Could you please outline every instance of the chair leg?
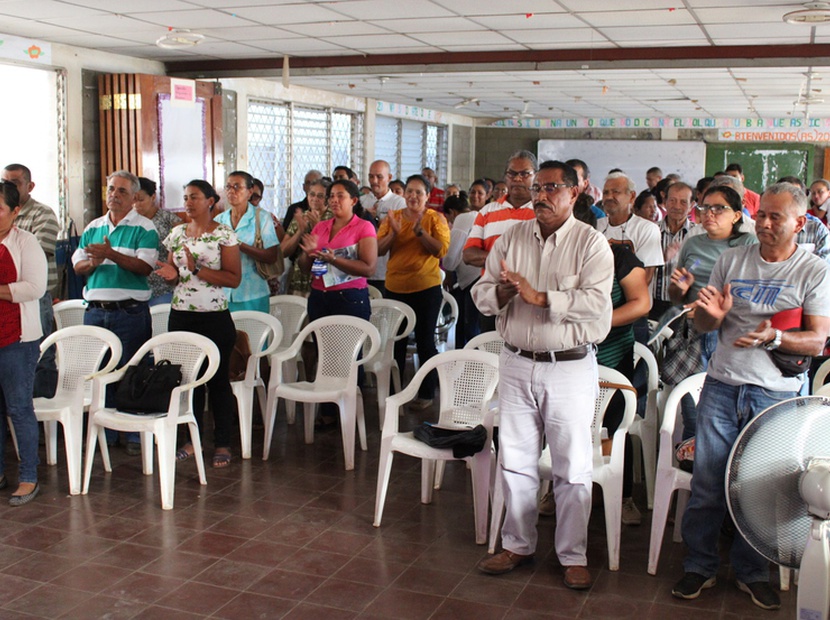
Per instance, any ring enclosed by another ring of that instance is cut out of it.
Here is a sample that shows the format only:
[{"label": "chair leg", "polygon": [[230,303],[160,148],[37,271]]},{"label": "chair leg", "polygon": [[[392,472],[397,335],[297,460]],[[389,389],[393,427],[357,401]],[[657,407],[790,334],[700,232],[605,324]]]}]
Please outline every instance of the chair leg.
[{"label": "chair leg", "polygon": [[608,553],[609,570],[614,571],[619,570],[619,559],[621,528],[622,483],[622,482],[620,478],[617,484],[612,484],[602,487],[604,503],[606,530]]},{"label": "chair leg", "polygon": [[675,522],[673,536],[673,542],[682,542],[682,534],[681,529],[682,519],[690,496],[690,492],[684,489],[682,490],[678,490],[677,500],[676,504],[677,504],[675,516]]},{"label": "chair leg", "polygon": [[83,416],[70,414],[63,422],[64,437],[68,475],[70,495],[77,495],[81,492],[82,450]]},{"label": "chair leg", "polygon": [[395,393],[399,393],[402,391],[401,380],[401,374],[400,370],[397,365],[397,364],[393,359],[393,364],[391,372],[392,374],[392,383]]},{"label": "chair leg", "polygon": [[487,530],[488,524],[487,520],[490,480],[490,452],[489,447],[472,457],[471,464],[472,487],[473,495],[475,532],[476,544],[487,544]]},{"label": "chair leg", "polygon": [[779,566],[779,582],[781,591],[789,591],[790,587],[790,577],[791,573],[790,569],[783,566]]},{"label": "chair leg", "polygon": [[251,459],[252,429],[252,410],[254,393],[253,392],[253,386],[247,386],[242,381],[232,383],[233,392],[237,400],[242,458],[247,459]]},{"label": "chair leg", "polygon": [[383,430],[386,401],[389,397],[390,379],[390,372],[384,371],[376,372],[376,384],[379,420],[379,427],[381,431]]},{"label": "chair leg", "polygon": [[436,460],[430,459],[422,458],[421,487],[421,502],[424,504],[429,504],[432,502]]},{"label": "chair leg", "polygon": [[9,432],[11,436],[16,455],[17,455],[18,461],[20,460],[20,453],[17,439],[13,423],[10,417],[7,416],[6,419]]},{"label": "chair leg", "polygon": [[194,422],[189,422],[188,427],[190,435],[190,441],[194,449],[194,455],[196,462],[199,479],[201,485],[205,485],[207,484],[203,452],[201,442],[200,435],[197,424]]},{"label": "chair leg", "polygon": [[[354,469],[355,451],[355,429],[357,425],[356,414],[356,396],[352,394],[351,398],[342,399],[338,403],[345,467],[346,472]],[[363,431],[365,434],[365,424]]]},{"label": "chair leg", "polygon": [[433,488],[436,490],[440,490],[442,485],[445,469],[446,461],[442,460],[436,463],[435,472],[435,477],[433,483]]},{"label": "chair leg", "polygon": [[394,453],[391,449],[391,445],[392,437],[382,439],[381,444],[376,495],[376,501],[373,526],[380,527],[381,523],[383,510],[388,489]]},{"label": "chair leg", "polygon": [[[46,450],[46,460],[48,465],[57,465],[57,420],[48,420],[44,422],[44,435]],[[15,448],[17,451],[17,439],[15,433],[14,438]]]},{"label": "chair leg", "polygon": [[497,464],[496,471],[496,475],[493,492],[488,553],[494,554],[497,544],[501,528],[503,518],[505,502],[503,488],[503,480],[501,471],[501,467]]},{"label": "chair leg", "polygon": [[275,421],[278,401],[279,400],[275,392],[276,386],[269,385],[264,414],[264,435],[263,460],[267,460],[269,456]]},{"label": "chair leg", "polygon": [[[301,357],[299,360],[294,359],[283,362],[283,377],[285,382],[296,382],[300,376],[305,381],[305,373]],[[286,400],[284,403],[286,414],[286,420],[289,425],[294,424],[296,419],[296,402]]]},{"label": "chair leg", "polygon": [[153,475],[154,467],[154,436],[152,432],[141,432],[140,435],[142,451],[142,463],[144,475]]},{"label": "chair leg", "polygon": [[[87,444],[85,460],[83,485],[81,493],[85,495],[88,493],[96,445],[99,439],[99,430],[103,432],[103,428],[93,424],[90,418],[87,433]],[[89,415],[91,419],[92,414]]]},{"label": "chair leg", "polygon": [[356,408],[355,406],[357,428],[361,451],[367,451],[367,441],[366,430],[362,392],[359,387],[357,388],[355,398]]},{"label": "chair leg", "polygon": [[648,573],[652,575],[656,574],[667,520],[674,488],[672,488],[673,476],[665,476],[660,480],[655,493],[650,539],[648,565]]},{"label": "chair leg", "polygon": [[[163,429],[156,437],[158,444],[159,478],[161,499],[161,505],[163,510],[172,510],[174,506],[175,476],[175,432],[169,432],[171,429]],[[142,433],[142,442],[144,439],[144,433]]]},{"label": "chair leg", "polygon": [[316,409],[315,403],[310,403],[303,403],[304,419],[304,440],[306,444],[312,444],[314,441],[314,429]]}]

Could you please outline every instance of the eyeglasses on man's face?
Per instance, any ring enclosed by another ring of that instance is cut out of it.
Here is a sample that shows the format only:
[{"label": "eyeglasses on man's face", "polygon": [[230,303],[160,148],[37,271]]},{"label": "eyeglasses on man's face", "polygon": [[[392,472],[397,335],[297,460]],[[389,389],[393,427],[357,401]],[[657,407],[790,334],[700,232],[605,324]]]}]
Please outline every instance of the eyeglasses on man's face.
[{"label": "eyeglasses on man's face", "polygon": [[544,184],[535,184],[531,186],[530,191],[532,194],[537,195],[543,193],[543,192],[548,195],[551,195],[561,188],[568,188],[574,186],[566,183],[546,183]]},{"label": "eyeglasses on man's face", "polygon": [[535,172],[531,170],[527,170],[517,171],[510,169],[508,169],[505,174],[505,176],[511,179],[519,178],[523,180],[527,179],[533,176]]}]

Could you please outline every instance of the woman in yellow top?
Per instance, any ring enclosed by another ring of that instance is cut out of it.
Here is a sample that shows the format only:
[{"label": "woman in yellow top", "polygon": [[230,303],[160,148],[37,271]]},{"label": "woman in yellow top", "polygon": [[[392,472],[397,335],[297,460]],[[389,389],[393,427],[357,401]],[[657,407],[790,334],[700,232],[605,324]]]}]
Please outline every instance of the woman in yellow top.
[{"label": "woman in yellow top", "polygon": [[[390,253],[385,282],[388,298],[401,301],[412,307],[418,319],[415,328],[415,335],[419,359],[422,364],[437,353],[434,334],[442,299],[440,267],[440,260],[447,252],[450,240],[450,230],[443,215],[426,207],[432,186],[422,175],[412,175],[406,181],[404,193],[406,208],[390,212],[378,230],[378,255]],[[435,373],[431,373],[420,387],[419,396],[413,403],[413,407],[422,409],[431,405],[436,383]],[[406,339],[397,342],[395,348],[395,359],[403,372],[406,355]]]}]

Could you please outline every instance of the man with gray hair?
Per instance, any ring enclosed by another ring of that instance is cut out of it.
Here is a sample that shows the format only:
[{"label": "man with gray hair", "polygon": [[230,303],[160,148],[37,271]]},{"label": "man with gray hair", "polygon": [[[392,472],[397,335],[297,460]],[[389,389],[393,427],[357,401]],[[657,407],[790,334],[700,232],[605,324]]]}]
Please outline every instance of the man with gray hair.
[{"label": "man with gray hair", "polygon": [[656,268],[664,263],[659,229],[656,224],[633,215],[632,208],[636,195],[634,182],[624,172],[613,172],[606,177],[603,192],[603,207],[608,217],[597,220],[597,230],[606,237],[611,245],[619,244],[627,246],[644,264],[648,281],[650,284]]},{"label": "man with gray hair", "polygon": [[[685,576],[671,590],[675,598],[696,599],[702,590],[713,587],[720,563],[719,549],[720,528],[726,513],[724,478],[729,453],[740,432],[754,416],[775,403],[798,396],[804,375],[781,364],[774,352],[800,356],[820,355],[830,331],[830,265],[796,244],[796,235],[804,226],[808,200],[800,188],[786,182],[770,186],[762,195],[756,217],[756,234],[759,244],[726,249],[716,262],[707,286],[699,292],[694,318],[696,328],[700,333],[718,330],[718,344],[709,363],[705,383],[699,400],[695,442],[695,471],[691,486],[691,496],[682,523],[682,534],[689,551],[684,563]],[[769,564],[737,531],[731,547],[731,561],[739,589],[749,594],[756,605],[768,610],[780,607],[779,597],[769,584]]]},{"label": "man with gray hair", "polygon": [[[75,272],[88,278],[83,297],[88,302],[83,324],[103,327],[115,333],[122,342],[122,354],[119,367],[123,366],[152,335],[151,321],[148,303],[151,293],[147,280],[158,260],[158,235],[153,223],[132,208],[140,186],[138,177],[126,171],[117,171],[108,176],[106,199],[107,213],[91,222],[84,231],[72,259]],[[133,456],[141,453],[138,433],[127,434],[127,452]],[[118,435],[107,429],[107,442],[113,445]]]}]

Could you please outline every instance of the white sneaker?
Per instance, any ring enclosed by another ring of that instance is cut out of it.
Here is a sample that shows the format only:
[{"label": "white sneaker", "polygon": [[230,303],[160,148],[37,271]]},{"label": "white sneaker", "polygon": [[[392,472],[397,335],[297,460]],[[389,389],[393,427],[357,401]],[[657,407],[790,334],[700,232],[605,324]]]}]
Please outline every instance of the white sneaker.
[{"label": "white sneaker", "polygon": [[539,503],[539,515],[550,517],[551,516],[555,516],[555,512],[556,506],[553,492],[547,492],[542,498]]},{"label": "white sneaker", "polygon": [[634,502],[632,498],[624,498],[622,504],[622,523],[626,525],[641,525],[641,514]]}]

